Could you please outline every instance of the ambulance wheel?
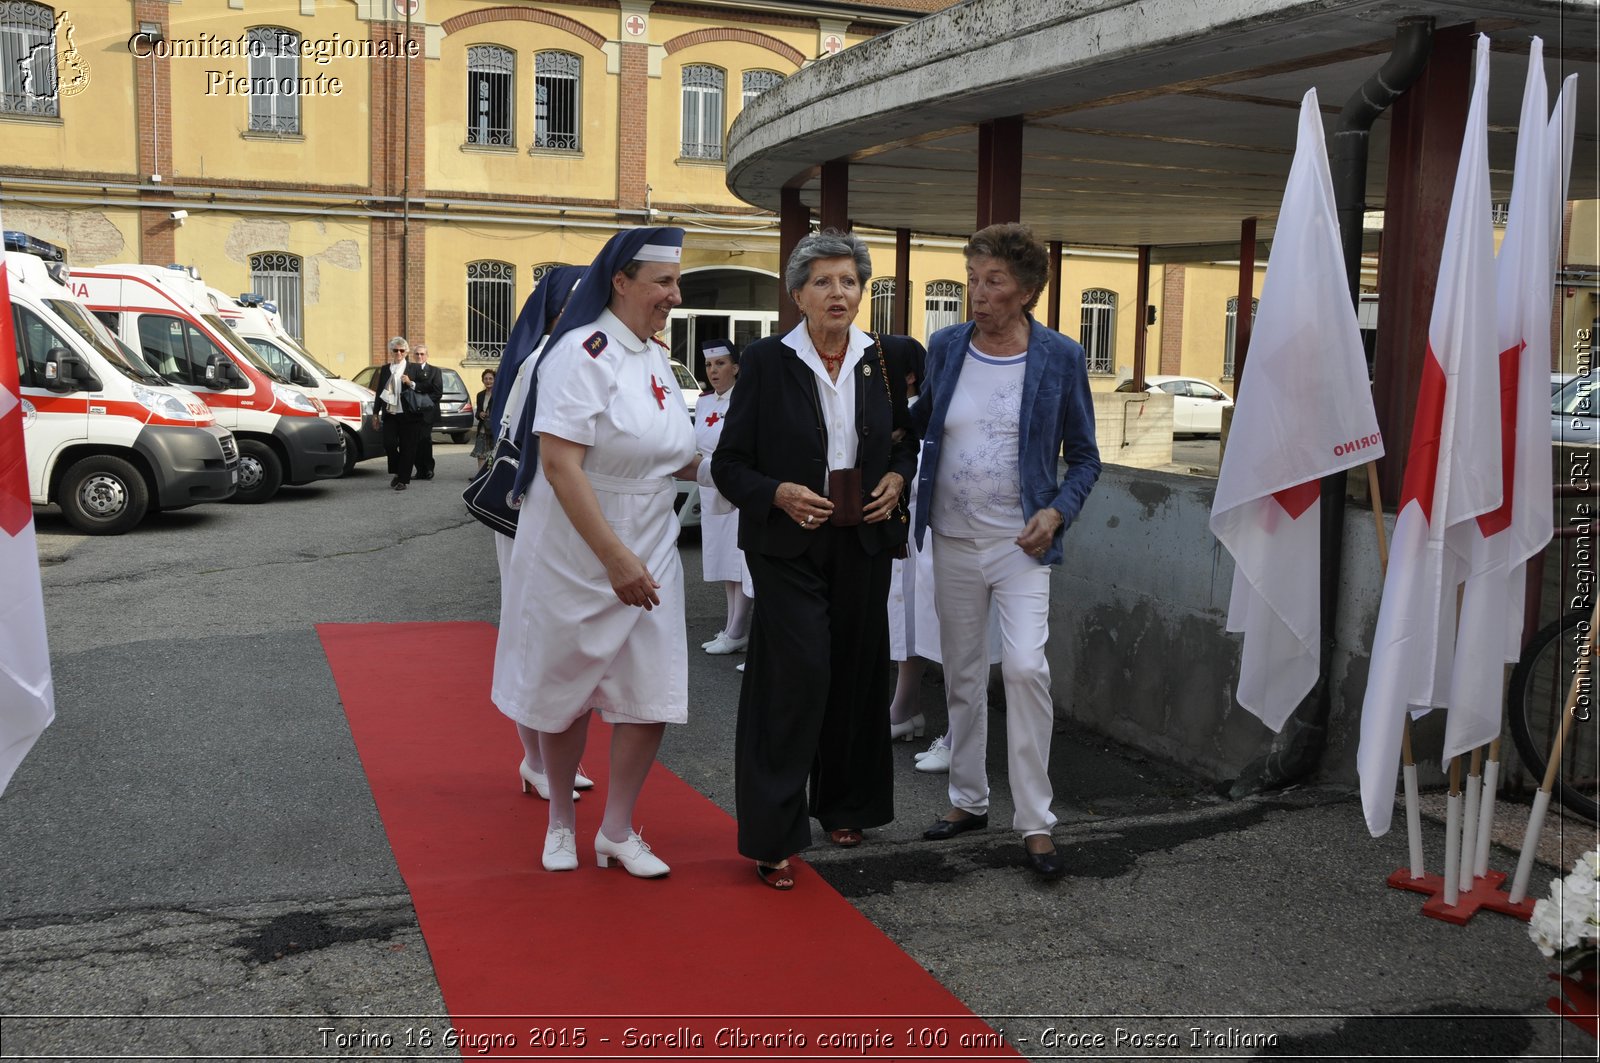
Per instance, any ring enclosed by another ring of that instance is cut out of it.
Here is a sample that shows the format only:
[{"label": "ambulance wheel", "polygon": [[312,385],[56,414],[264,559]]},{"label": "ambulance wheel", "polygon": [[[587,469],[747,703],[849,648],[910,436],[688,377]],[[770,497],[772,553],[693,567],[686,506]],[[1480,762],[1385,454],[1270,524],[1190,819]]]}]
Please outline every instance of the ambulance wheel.
[{"label": "ambulance wheel", "polygon": [[341,426],[341,430],[345,436],[344,465],[342,475],[348,475],[354,470],[361,455],[361,449],[360,444],[355,434],[348,429]]},{"label": "ambulance wheel", "polygon": [[148,487],[142,475],[129,461],[109,455],[93,455],[77,461],[67,469],[60,482],[58,501],[68,522],[79,531],[89,534],[114,535],[129,531],[141,521],[147,512],[149,501]]},{"label": "ambulance wheel", "polygon": [[239,480],[237,490],[230,500],[238,503],[251,504],[266,502],[277,494],[283,482],[282,463],[270,446],[260,440],[248,439],[239,439]]}]

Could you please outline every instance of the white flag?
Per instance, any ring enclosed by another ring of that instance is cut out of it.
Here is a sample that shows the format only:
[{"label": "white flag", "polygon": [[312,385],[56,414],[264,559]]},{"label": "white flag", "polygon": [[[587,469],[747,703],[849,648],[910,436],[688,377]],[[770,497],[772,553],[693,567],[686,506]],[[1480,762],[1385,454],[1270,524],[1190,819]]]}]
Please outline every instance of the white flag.
[{"label": "white flag", "polygon": [[1492,233],[1487,154],[1488,38],[1479,35],[1475,78],[1447,226],[1405,473],[1364,698],[1357,761],[1367,826],[1375,837],[1386,832],[1391,823],[1403,720],[1408,707],[1441,706],[1448,690],[1455,626],[1456,588],[1464,578],[1467,524],[1501,504],[1498,379],[1496,368]]},{"label": "white flag", "polygon": [[1313,88],[1302,99],[1297,147],[1278,218],[1249,353],[1215,496],[1209,527],[1236,560],[1227,630],[1245,633],[1237,695],[1240,704],[1276,732],[1313,685],[1320,669],[1320,479],[1383,454],[1357,320],[1348,289],[1317,93]]},{"label": "white flag", "polygon": [[4,248],[0,243],[0,795],[36,739],[54,718],[53,691],[23,435],[23,413]]},{"label": "white flag", "polygon": [[1512,568],[1513,541],[1548,543],[1552,532],[1551,451],[1548,428],[1552,260],[1549,250],[1548,176],[1546,156],[1547,94],[1540,37],[1532,38],[1516,150],[1513,189],[1506,228],[1495,264],[1502,485],[1502,505],[1467,526],[1468,574],[1463,591],[1453,665],[1443,755],[1445,761],[1493,741],[1501,732],[1505,658],[1520,642],[1524,567]]}]

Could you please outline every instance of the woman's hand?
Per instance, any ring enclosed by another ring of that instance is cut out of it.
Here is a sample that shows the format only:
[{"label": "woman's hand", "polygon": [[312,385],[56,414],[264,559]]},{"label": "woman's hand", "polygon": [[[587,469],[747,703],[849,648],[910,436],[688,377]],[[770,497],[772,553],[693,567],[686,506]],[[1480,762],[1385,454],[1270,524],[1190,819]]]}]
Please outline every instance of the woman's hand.
[{"label": "woman's hand", "polygon": [[646,565],[630,550],[621,547],[619,552],[606,561],[606,571],[614,592],[622,603],[630,606],[643,607],[647,612],[660,603],[658,591],[660,585],[653,578]]},{"label": "woman's hand", "polygon": [[809,530],[817,528],[826,522],[834,507],[830,500],[797,483],[785,482],[779,485],[774,496],[774,505],[782,510],[801,527]]},{"label": "woman's hand", "polygon": [[1056,533],[1063,526],[1064,518],[1058,509],[1051,507],[1039,510],[1027,523],[1021,534],[1016,539],[1017,545],[1030,557],[1040,558],[1047,552]]},{"label": "woman's hand", "polygon": [[705,460],[704,456],[697,453],[695,457],[691,459],[689,463],[670,474],[676,479],[692,481],[696,480],[701,463]]},{"label": "woman's hand", "polygon": [[887,520],[897,507],[904,487],[904,479],[899,473],[891,471],[885,474],[871,494],[872,502],[864,509],[863,518],[865,523],[874,523]]}]

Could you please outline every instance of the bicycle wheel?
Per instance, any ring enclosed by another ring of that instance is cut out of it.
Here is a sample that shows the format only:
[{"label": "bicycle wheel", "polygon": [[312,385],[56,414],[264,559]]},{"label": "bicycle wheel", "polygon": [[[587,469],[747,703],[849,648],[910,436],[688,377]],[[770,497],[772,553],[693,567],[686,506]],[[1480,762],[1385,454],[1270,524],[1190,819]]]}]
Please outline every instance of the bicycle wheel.
[{"label": "bicycle wheel", "polygon": [[[1512,673],[1508,703],[1512,735],[1518,750],[1536,781],[1542,781],[1551,747],[1560,728],[1581,647],[1591,621],[1588,610],[1572,611],[1539,631],[1529,642]],[[1600,659],[1591,660],[1589,672],[1574,709],[1575,721],[1563,745],[1554,794],[1567,809],[1594,821],[1600,814],[1597,791],[1600,780],[1594,713],[1596,680],[1600,678]]]}]

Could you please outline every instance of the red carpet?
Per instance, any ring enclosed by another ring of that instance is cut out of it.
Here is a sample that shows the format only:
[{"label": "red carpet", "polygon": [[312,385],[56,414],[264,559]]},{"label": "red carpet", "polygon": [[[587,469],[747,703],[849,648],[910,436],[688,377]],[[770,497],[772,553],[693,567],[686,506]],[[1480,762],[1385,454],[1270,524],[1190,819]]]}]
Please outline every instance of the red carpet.
[{"label": "red carpet", "polygon": [[[488,700],[496,629],[487,624],[451,624],[319,625],[318,630],[399,869],[407,883],[447,1006],[464,1036],[461,1053],[573,1058],[833,1058],[1012,1057],[1011,1049],[971,1040],[994,1033],[812,871],[801,864],[795,890],[785,894],[763,887],[736,850],[734,820],[667,770],[656,766],[640,800],[636,826],[674,870],[666,880],[638,881],[616,866],[601,872],[594,864],[592,841],[602,813],[609,729],[593,721],[584,765],[598,786],[577,803],[580,870],[547,874],[538,866],[547,813],[544,801],[521,793],[516,769],[521,753],[513,725]],[[389,650],[398,644],[411,648],[398,662]]]}]

